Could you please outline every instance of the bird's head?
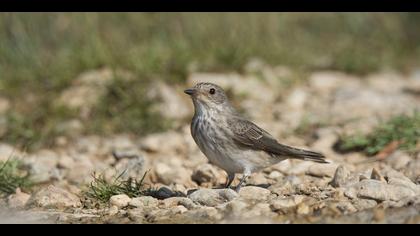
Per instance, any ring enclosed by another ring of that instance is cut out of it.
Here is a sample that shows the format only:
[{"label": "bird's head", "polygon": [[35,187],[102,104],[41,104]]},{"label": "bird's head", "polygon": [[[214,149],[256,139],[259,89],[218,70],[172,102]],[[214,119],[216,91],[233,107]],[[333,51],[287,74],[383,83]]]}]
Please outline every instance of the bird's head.
[{"label": "bird's head", "polygon": [[184,92],[192,98],[193,102],[196,107],[198,106],[206,108],[211,108],[215,109],[222,108],[226,106],[230,106],[226,94],[223,89],[219,86],[211,83],[198,83],[193,87],[185,90]]}]

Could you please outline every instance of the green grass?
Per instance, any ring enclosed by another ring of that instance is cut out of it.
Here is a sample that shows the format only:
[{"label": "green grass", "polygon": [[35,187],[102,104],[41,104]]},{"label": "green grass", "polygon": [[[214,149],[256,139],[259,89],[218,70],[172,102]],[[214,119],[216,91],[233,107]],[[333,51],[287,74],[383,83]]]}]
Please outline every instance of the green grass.
[{"label": "green grass", "polygon": [[23,190],[28,190],[32,184],[28,176],[30,175],[22,173],[22,163],[18,160],[14,159],[10,159],[5,162],[0,162],[0,196],[6,196],[15,193],[16,189],[20,188]]},{"label": "green grass", "polygon": [[0,18],[0,94],[12,101],[12,111],[7,115],[9,131],[0,140],[35,148],[50,144],[55,136],[60,135],[55,128],[59,122],[78,117],[77,112],[55,107],[53,103],[64,89],[68,88],[76,77],[83,72],[104,67],[132,72],[136,80],[128,84],[117,82],[108,88],[108,92],[96,107],[94,113],[82,121],[86,128],[85,132],[98,134],[122,132],[130,132],[143,135],[171,127],[170,122],[149,111],[151,101],[144,96],[147,85],[154,79],[162,80],[171,83],[184,83],[191,70],[218,72],[231,71],[243,72],[245,64],[252,58],[259,58],[271,65],[285,65],[296,71],[308,72],[320,69],[330,69],[359,74],[364,74],[386,68],[394,68],[403,72],[417,66],[420,59],[420,32],[418,28],[420,21],[420,13],[203,13],[1,13]]},{"label": "green grass", "polygon": [[377,127],[370,133],[366,135],[362,135],[346,136],[342,137],[338,144],[337,149],[344,152],[353,151],[361,151],[369,155],[374,155],[384,149],[387,145],[393,141],[400,141],[399,148],[411,152],[418,151],[416,148],[420,139],[420,112],[414,112],[414,114],[410,116],[406,115],[397,116],[382,124]]},{"label": "green grass", "polygon": [[127,180],[123,180],[122,177],[123,173],[116,177],[110,182],[105,179],[103,175],[99,175],[93,174],[94,179],[90,184],[88,188],[84,193],[84,196],[90,199],[103,203],[107,203],[112,196],[121,194],[125,194],[131,198],[148,195],[150,189],[145,187],[144,180],[147,174],[147,171],[139,181],[130,178]]}]

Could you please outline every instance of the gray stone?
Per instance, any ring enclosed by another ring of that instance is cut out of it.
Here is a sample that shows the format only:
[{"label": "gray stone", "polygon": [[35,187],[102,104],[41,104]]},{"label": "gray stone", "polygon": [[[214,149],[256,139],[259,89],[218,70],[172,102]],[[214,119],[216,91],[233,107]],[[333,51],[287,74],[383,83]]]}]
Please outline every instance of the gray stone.
[{"label": "gray stone", "polygon": [[125,179],[131,178],[133,179],[140,180],[143,176],[145,172],[145,169],[146,161],[143,155],[137,155],[132,158],[128,159],[123,159],[118,162],[115,167],[117,171],[117,173],[122,173],[122,178]]},{"label": "gray stone", "polygon": [[147,136],[140,141],[140,147],[144,150],[148,152],[155,152],[175,154],[182,152],[185,152],[185,139],[183,135],[174,131],[170,131],[161,133],[151,134]]},{"label": "gray stone", "polygon": [[219,173],[214,166],[211,165],[206,163],[199,166],[195,169],[191,177],[192,180],[199,184],[211,182],[218,182],[216,181],[220,178],[220,174]]},{"label": "gray stone", "polygon": [[226,215],[237,217],[242,215],[245,212],[249,205],[245,202],[241,200],[235,199],[234,200],[218,206],[221,210],[225,212]]},{"label": "gray stone", "polygon": [[359,211],[366,210],[364,209],[369,209],[374,207],[377,206],[377,201],[370,199],[356,199],[352,200],[352,202],[353,206]]},{"label": "gray stone", "polygon": [[350,174],[351,174],[350,172],[345,166],[341,165],[337,167],[337,168],[333,178],[331,182],[331,185],[334,187],[341,187],[345,186],[349,184]]},{"label": "gray stone", "polygon": [[111,197],[109,201],[111,206],[117,206],[118,208],[122,208],[128,206],[131,201],[131,198],[124,194],[119,194],[121,195],[115,195]]},{"label": "gray stone", "polygon": [[416,192],[407,187],[396,185],[392,185],[384,183],[380,181],[366,179],[350,187],[356,192],[358,198],[362,198],[371,199],[379,201],[383,201],[390,200],[397,201],[402,199],[406,197],[412,197],[416,195]]},{"label": "gray stone", "polygon": [[206,207],[202,207],[191,210],[188,211],[183,214],[184,219],[188,222],[217,222],[222,218],[222,214],[218,212],[218,210],[213,207],[209,207],[205,206]]},{"label": "gray stone", "polygon": [[129,209],[127,212],[127,216],[128,214],[129,219],[137,223],[142,223],[145,219],[145,213],[143,209],[141,208],[135,208],[133,209]]},{"label": "gray stone", "polygon": [[143,196],[141,197],[132,198],[128,205],[132,207],[141,208],[148,207],[152,208],[157,207],[159,203],[158,199],[154,198],[150,196]]},{"label": "gray stone", "polygon": [[31,195],[21,192],[22,191],[18,188],[16,191],[16,193],[11,195],[7,198],[9,207],[14,208],[23,208],[29,200],[31,196]]},{"label": "gray stone", "polygon": [[283,198],[277,198],[270,201],[270,205],[272,209],[276,211],[279,210],[295,207],[301,203],[302,203],[305,197],[301,195],[295,195],[295,196]]},{"label": "gray stone", "polygon": [[242,187],[239,192],[239,195],[242,199],[254,201],[263,201],[268,200],[271,194],[271,191],[267,189],[259,187],[253,186],[244,186],[246,187]]},{"label": "gray stone", "polygon": [[306,173],[309,175],[310,175],[318,177],[333,177],[336,171],[337,167],[337,165],[335,164],[314,164],[310,166]]},{"label": "gray stone", "polygon": [[42,189],[34,194],[32,196],[28,201],[28,205],[31,206],[52,209],[57,209],[76,208],[81,206],[80,199],[76,195],[51,185],[46,188]]},{"label": "gray stone", "polygon": [[247,179],[247,184],[252,185],[262,186],[267,185],[274,182],[266,178],[265,174],[260,172],[258,172],[253,174],[252,174],[248,180]]},{"label": "gray stone", "polygon": [[171,183],[183,184],[187,183],[191,181],[191,177],[190,173],[192,173],[187,169],[181,166],[171,166],[165,163],[161,162],[157,163],[154,169],[155,172],[157,177],[157,180],[161,183],[168,185],[173,184]]},{"label": "gray stone", "polygon": [[412,159],[408,154],[402,151],[398,150],[394,152],[391,155],[385,159],[385,162],[390,165],[393,169],[400,170],[401,170],[407,166],[408,164]]},{"label": "gray stone", "polygon": [[162,207],[167,208],[169,208],[174,207],[179,205],[183,206],[189,210],[194,209],[198,207],[198,205],[194,203],[191,199],[184,197],[173,197],[165,199],[162,202]]},{"label": "gray stone", "polygon": [[381,174],[376,168],[373,168],[371,173],[371,177],[370,177],[371,179],[380,181],[386,183],[386,180],[385,179]]},{"label": "gray stone", "polygon": [[174,197],[176,197],[180,195],[179,193],[175,192],[169,188],[164,186],[162,187],[161,187],[156,191],[152,193],[152,196],[158,199],[164,199]]},{"label": "gray stone", "polygon": [[273,216],[277,215],[273,212],[272,211],[270,207],[270,204],[261,202],[256,204],[250,209],[243,212],[242,217],[247,218],[255,218],[263,216],[275,217]]},{"label": "gray stone", "polygon": [[[420,158],[415,159],[417,160],[411,160],[408,164],[404,169],[404,173],[414,181],[416,181],[420,176]],[[418,183],[420,183],[419,181]]]},{"label": "gray stone", "polygon": [[107,214],[111,216],[117,215],[119,211],[119,210],[118,206],[113,205],[107,210]]},{"label": "gray stone", "polygon": [[34,154],[23,159],[25,164],[29,170],[29,174],[31,175],[31,178],[34,183],[44,183],[48,182],[52,180],[61,180],[63,176],[57,167],[58,165],[59,155],[53,151],[47,150],[41,150]]},{"label": "gray stone", "polygon": [[232,200],[238,196],[238,194],[234,191],[230,189],[199,189],[190,194],[188,197],[195,202],[196,202],[202,205],[209,206],[216,206],[218,205]]},{"label": "gray stone", "polygon": [[341,202],[340,202],[336,205],[337,209],[338,209],[343,213],[345,214],[357,212],[357,209],[351,202],[347,201],[343,201]]}]

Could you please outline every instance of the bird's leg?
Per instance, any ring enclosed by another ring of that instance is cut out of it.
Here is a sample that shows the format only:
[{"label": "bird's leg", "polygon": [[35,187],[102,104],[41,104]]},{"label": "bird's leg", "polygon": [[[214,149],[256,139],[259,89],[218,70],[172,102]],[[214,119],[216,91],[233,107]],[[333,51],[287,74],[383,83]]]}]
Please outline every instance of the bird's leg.
[{"label": "bird's leg", "polygon": [[242,185],[251,174],[249,171],[245,171],[242,178],[237,186],[236,185],[235,191],[238,192],[239,192]]},{"label": "bird's leg", "polygon": [[235,177],[235,173],[228,173],[227,181],[225,185],[225,188],[229,188],[233,181],[234,181]]}]

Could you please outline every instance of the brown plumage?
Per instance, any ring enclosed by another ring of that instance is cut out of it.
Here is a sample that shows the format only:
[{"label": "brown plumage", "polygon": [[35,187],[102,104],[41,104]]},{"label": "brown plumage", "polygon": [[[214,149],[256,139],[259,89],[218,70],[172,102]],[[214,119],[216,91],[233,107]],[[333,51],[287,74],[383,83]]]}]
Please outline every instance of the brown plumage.
[{"label": "brown plumage", "polygon": [[191,134],[200,149],[212,164],[216,165],[225,170],[228,174],[227,188],[231,184],[234,179],[236,173],[242,173],[243,177],[235,190],[239,191],[242,184],[251,173],[256,172],[286,159],[290,158],[313,161],[320,163],[326,163],[325,158],[322,154],[315,152],[291,147],[280,143],[266,131],[249,121],[241,117],[229,102],[225,93],[221,87],[211,83],[200,83],[190,89],[184,91],[191,96],[195,109],[194,115],[191,125]]}]

